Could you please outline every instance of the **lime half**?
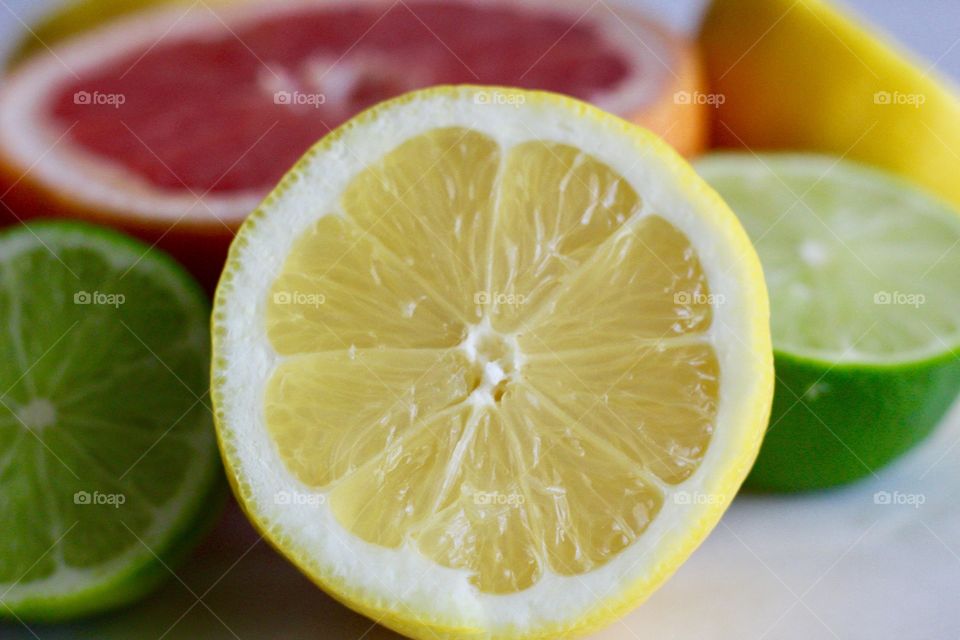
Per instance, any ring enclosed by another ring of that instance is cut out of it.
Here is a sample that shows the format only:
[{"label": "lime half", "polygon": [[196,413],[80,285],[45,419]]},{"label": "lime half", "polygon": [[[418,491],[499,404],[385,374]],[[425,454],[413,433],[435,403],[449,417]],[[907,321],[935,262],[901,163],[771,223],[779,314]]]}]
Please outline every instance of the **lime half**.
[{"label": "lime half", "polygon": [[31,620],[56,620],[98,611],[134,600],[169,575],[168,566],[189,549],[215,513],[223,488],[208,400],[208,301],[193,280],[171,259],[117,233],[74,223],[39,223],[0,234],[0,312],[4,325],[0,338],[0,616]]},{"label": "lime half", "polygon": [[928,435],[960,391],[960,217],[952,209],[909,184],[876,169],[821,155],[718,153],[700,160],[697,170],[717,189],[739,216],[760,254],[770,293],[777,382],[771,422],[760,455],[747,484],[757,489],[797,490],[830,486],[871,474]]}]

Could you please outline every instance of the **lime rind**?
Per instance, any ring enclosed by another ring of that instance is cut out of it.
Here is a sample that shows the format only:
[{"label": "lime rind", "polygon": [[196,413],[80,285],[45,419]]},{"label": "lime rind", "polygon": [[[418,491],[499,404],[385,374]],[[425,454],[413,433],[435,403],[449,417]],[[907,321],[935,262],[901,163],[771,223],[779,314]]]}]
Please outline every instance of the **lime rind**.
[{"label": "lime rind", "polygon": [[775,356],[777,377],[771,420],[760,453],[745,486],[753,490],[793,492],[828,488],[875,475],[932,433],[955,400],[960,389],[960,353],[948,352],[925,360],[902,364],[828,364],[777,352]]}]

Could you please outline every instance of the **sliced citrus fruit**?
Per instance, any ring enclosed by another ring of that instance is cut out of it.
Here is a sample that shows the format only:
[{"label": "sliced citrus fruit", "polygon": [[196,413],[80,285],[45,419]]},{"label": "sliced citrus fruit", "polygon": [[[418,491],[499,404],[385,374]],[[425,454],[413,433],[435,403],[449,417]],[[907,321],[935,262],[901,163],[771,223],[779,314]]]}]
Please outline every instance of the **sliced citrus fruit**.
[{"label": "sliced citrus fruit", "polygon": [[487,3],[430,0],[353,2],[284,0],[277,2],[247,2],[212,8],[207,2],[165,7],[132,16],[82,35],[30,60],[9,77],[0,96],[0,189],[7,204],[21,218],[39,211],[108,222],[167,247],[210,282],[219,274],[226,248],[237,226],[312,143],[359,110],[410,89],[441,83],[490,83],[560,91],[590,101],[658,131],[686,153],[702,148],[704,105],[676,98],[699,90],[699,68],[690,43],[633,14],[597,6],[590,10],[534,0]]},{"label": "sliced citrus fruit", "polygon": [[117,233],[71,222],[19,226],[0,235],[0,308],[6,329],[0,336],[0,523],[0,617],[14,616],[22,620],[54,620],[92,613],[132,601],[171,575],[168,566],[186,554],[205,529],[225,491],[206,394],[208,301],[194,281],[171,259]]},{"label": "sliced citrus fruit", "polygon": [[772,326],[776,359],[777,383],[771,424],[748,484],[763,489],[798,490],[832,486],[871,474],[929,435],[960,392],[960,219],[952,208],[891,174],[837,158],[817,155],[728,153],[707,156],[696,164],[701,174],[723,195],[743,222],[761,257],[772,298]]},{"label": "sliced citrus fruit", "polygon": [[772,391],[772,360],[764,285],[754,251],[728,208],[666,144],[644,130],[568,97],[520,90],[445,87],[409,94],[360,115],[315,146],[240,229],[215,301],[213,393],[221,447],[236,493],[257,527],[314,581],[360,612],[414,637],[553,637],[597,627],[636,605],[673,572],[715,525],[751,465],[766,423]]},{"label": "sliced citrus fruit", "polygon": [[918,60],[902,48],[864,26],[863,21],[822,0],[713,0],[703,24],[700,38],[710,90],[721,95],[712,132],[717,146],[814,151],[846,156],[904,175],[956,205],[960,205],[960,183],[955,179],[960,167],[960,96],[953,84],[938,74],[932,65]]}]

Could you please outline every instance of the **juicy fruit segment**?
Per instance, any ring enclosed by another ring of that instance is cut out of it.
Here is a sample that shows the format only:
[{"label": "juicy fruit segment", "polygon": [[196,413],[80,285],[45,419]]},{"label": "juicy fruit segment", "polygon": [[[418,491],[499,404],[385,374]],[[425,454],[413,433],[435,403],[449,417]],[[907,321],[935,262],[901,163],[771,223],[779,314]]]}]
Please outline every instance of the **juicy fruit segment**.
[{"label": "juicy fruit segment", "polygon": [[[496,292],[522,292],[532,306],[553,300],[562,276],[572,272],[597,250],[598,245],[629,218],[640,211],[641,201],[633,189],[611,170],[572,147],[540,141],[519,144],[509,156],[502,171],[501,204],[498,227],[495,231],[502,240],[492,245],[488,278],[491,286]],[[491,313],[494,327],[503,331],[516,330],[529,310],[528,305],[504,304],[495,301]],[[516,240],[528,238],[532,241],[525,243]]]},{"label": "juicy fruit segment", "polygon": [[713,323],[706,275],[686,236],[653,211],[618,173],[589,154],[558,143],[535,141],[504,147],[476,130],[456,127],[432,130],[408,140],[351,180],[337,206],[296,241],[270,293],[265,324],[269,340],[281,358],[264,395],[266,427],[289,471],[305,485],[323,490],[338,522],[358,538],[393,550],[409,544],[442,566],[465,570],[480,592],[505,594],[526,590],[548,573],[576,576],[602,566],[645,533],[676,485],[696,470],[709,446],[717,413],[720,379],[718,357],[705,334]]},{"label": "juicy fruit segment", "polygon": [[[473,380],[468,379],[469,364],[463,356],[449,350],[390,349],[342,350],[299,354],[277,367],[267,391],[267,422],[285,427],[273,433],[279,449],[297,453],[288,462],[297,477],[312,486],[325,486],[370,461],[403,432],[413,427],[422,416],[440,412],[469,393]],[[325,456],[327,462],[321,466],[314,463]]]},{"label": "juicy fruit segment", "polygon": [[[185,275],[148,253],[148,248],[87,227],[40,224],[6,233],[0,240],[0,312],[6,328],[0,341],[0,386],[6,390],[0,400],[0,517],[5,527],[0,543],[0,602],[20,616],[54,618],[99,610],[134,598],[166,574],[143,543],[162,557],[167,555],[172,538],[182,535],[211,505],[196,506],[219,480],[215,445],[208,414],[199,398],[206,388],[208,339],[204,326],[207,317],[201,295],[174,280]],[[84,600],[85,591],[98,591],[97,597]],[[122,577],[132,567],[140,573]],[[44,607],[45,598],[57,603]]]}]

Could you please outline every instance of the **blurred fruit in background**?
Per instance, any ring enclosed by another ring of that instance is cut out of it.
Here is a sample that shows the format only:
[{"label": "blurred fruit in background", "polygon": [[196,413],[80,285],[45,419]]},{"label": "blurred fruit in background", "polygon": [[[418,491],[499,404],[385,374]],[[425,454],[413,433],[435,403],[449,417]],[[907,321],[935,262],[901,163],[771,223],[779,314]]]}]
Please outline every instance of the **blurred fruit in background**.
[{"label": "blurred fruit in background", "polygon": [[[701,26],[700,43],[710,93],[719,97],[711,126],[711,147],[749,149],[761,157],[717,156],[698,166],[738,213],[757,244],[771,288],[778,382],[771,428],[748,484],[762,489],[795,490],[832,486],[871,474],[928,435],[957,394],[956,339],[947,319],[956,316],[956,284],[927,272],[952,268],[949,246],[956,234],[947,221],[932,223],[930,212],[955,217],[959,198],[960,100],[955,86],[891,41],[824,0],[713,0]],[[906,178],[952,206],[943,205],[911,185],[901,184],[905,196],[892,198],[889,177],[860,178],[869,171],[846,169],[841,157],[877,166]],[[883,320],[874,333],[889,338],[879,351],[846,353],[870,320]],[[926,297],[930,302],[918,310],[906,305],[877,306],[868,297],[882,294]],[[761,153],[768,150],[832,153],[829,159],[787,160]],[[811,354],[802,336],[808,341],[835,340],[832,351]],[[784,328],[795,324],[793,344],[784,346]],[[805,265],[805,259],[824,260],[824,266]],[[922,342],[930,343],[926,353],[916,352]],[[802,304],[795,299],[799,291],[809,298]],[[943,285],[933,294],[928,288],[938,282]]]},{"label": "blurred fruit in background", "polygon": [[804,150],[836,154],[883,167],[907,177],[953,203],[960,206],[960,154],[960,100],[956,89],[933,68],[863,25],[863,21],[846,14],[821,0],[714,0],[702,25],[700,39],[710,90],[724,98],[717,108],[712,129],[714,146]]},{"label": "blurred fruit in background", "polygon": [[960,220],[953,208],[894,175],[835,157],[808,154],[715,153],[698,160],[697,169],[738,214],[760,254],[770,292],[777,384],[771,421],[759,457],[746,484],[757,489],[794,491],[829,487],[868,476],[909,450],[933,431],[960,391],[960,264]]},{"label": "blurred fruit in background", "polygon": [[209,301],[189,274],[171,258],[115,231],[69,221],[42,221],[0,232],[3,275],[0,284],[0,303],[6,328],[0,339],[0,457],[3,463],[0,490],[0,617],[53,622],[92,614],[133,602],[164,581],[207,532],[220,511],[226,491],[206,395],[210,360]]},{"label": "blurred fruit in background", "polygon": [[[17,219],[42,214],[88,219],[111,224],[170,250],[211,287],[218,276],[227,247],[241,221],[312,143],[359,111],[389,97],[426,85],[462,83],[504,85],[552,90],[585,99],[658,132],[684,154],[694,154],[702,148],[706,125],[699,64],[693,45],[641,16],[601,6],[584,13],[582,4],[563,5],[525,0],[492,3],[417,1],[401,4],[377,2],[247,2],[213,6],[175,4],[124,18],[65,41],[17,65],[0,97],[0,191]],[[46,25],[73,25],[66,15],[84,16],[75,24],[90,25],[92,10],[87,2],[47,21]],[[111,2],[104,11],[110,14],[127,7]],[[350,162],[352,150],[343,148],[344,160]]]}]

